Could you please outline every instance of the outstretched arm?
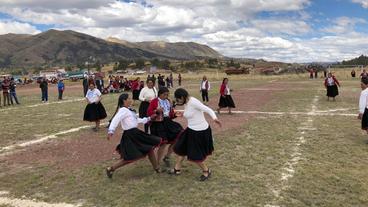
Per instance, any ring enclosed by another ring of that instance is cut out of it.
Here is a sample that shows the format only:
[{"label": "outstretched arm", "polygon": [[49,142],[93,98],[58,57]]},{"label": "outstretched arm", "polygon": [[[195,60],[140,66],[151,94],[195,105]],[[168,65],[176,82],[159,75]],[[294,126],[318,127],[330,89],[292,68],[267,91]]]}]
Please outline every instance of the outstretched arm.
[{"label": "outstretched arm", "polygon": [[110,124],[108,131],[108,139],[111,138],[120,122],[122,120],[128,115],[126,111],[119,109],[118,113],[116,113],[116,114],[113,118]]}]

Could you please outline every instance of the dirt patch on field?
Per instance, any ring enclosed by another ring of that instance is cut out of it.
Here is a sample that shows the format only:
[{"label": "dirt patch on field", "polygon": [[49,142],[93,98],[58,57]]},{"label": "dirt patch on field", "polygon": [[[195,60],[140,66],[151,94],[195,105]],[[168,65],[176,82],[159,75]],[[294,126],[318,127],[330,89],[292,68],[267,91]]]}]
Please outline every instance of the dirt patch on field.
[{"label": "dirt patch on field", "polygon": [[[119,157],[114,152],[116,144],[120,142],[121,132],[117,133],[112,141],[106,141],[106,129],[102,128],[100,132],[96,133],[91,130],[87,130],[79,133],[76,138],[53,141],[34,146],[6,157],[0,158],[0,162],[10,168],[20,166],[53,166],[58,170],[67,170],[74,169],[89,165],[93,163],[107,161]],[[236,110],[246,111],[253,110],[259,110],[268,102],[272,99],[275,91],[269,90],[251,90],[247,89],[241,89],[234,91],[232,95],[236,105]],[[222,129],[215,125],[210,121],[215,136],[224,133],[229,130],[234,130],[238,129],[251,118],[256,115],[244,114],[235,114],[229,115],[225,109],[218,117],[222,123]],[[266,89],[268,88],[286,90],[291,88],[282,84],[276,83],[266,84],[263,88]],[[209,106],[214,109],[217,109],[218,97],[215,97],[210,100]],[[176,120],[186,127],[186,121],[182,118]]]}]

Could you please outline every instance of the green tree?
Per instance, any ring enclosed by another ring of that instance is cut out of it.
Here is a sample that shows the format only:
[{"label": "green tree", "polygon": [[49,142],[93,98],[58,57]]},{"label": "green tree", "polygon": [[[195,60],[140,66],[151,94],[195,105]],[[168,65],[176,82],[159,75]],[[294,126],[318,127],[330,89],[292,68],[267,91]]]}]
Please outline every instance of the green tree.
[{"label": "green tree", "polygon": [[120,70],[126,70],[126,69],[128,66],[130,62],[128,60],[122,59],[122,61],[121,59],[117,65],[117,68],[115,69]]},{"label": "green tree", "polygon": [[152,60],[151,61],[152,66],[158,67],[158,68],[162,67],[161,61],[158,59],[156,58]]},{"label": "green tree", "polygon": [[170,69],[170,64],[171,64],[169,60],[164,60],[160,63],[162,63],[161,66],[162,64],[162,68],[167,70]]},{"label": "green tree", "polygon": [[142,59],[136,59],[135,62],[137,68],[142,69],[145,65],[145,61]]}]

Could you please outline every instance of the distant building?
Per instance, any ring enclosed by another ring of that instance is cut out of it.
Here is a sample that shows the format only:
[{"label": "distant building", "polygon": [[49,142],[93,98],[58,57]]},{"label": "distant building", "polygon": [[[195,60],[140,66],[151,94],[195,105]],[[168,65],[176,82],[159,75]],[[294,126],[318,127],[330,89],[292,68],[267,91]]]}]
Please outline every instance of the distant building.
[{"label": "distant building", "polygon": [[40,71],[39,76],[42,77],[46,77],[46,79],[51,80],[53,78],[65,78],[65,77],[67,74],[65,69],[63,68],[53,68],[51,69]]}]

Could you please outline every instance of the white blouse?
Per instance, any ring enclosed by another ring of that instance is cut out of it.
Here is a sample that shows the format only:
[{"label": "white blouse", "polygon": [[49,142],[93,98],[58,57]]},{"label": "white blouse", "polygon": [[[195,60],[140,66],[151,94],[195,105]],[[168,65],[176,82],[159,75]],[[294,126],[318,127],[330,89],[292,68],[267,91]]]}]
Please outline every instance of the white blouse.
[{"label": "white blouse", "polygon": [[368,88],[364,90],[361,93],[359,103],[359,113],[362,113],[363,114],[368,105]]},{"label": "white blouse", "polygon": [[217,119],[217,117],[214,111],[210,108],[201,103],[199,100],[191,96],[189,100],[186,104],[185,103],[183,116],[187,119],[188,123],[188,128],[189,128],[196,131],[201,131],[206,130],[209,126],[208,122],[206,120],[203,112],[205,112],[210,115],[213,120]]},{"label": "white blouse", "polygon": [[227,83],[225,90],[225,95],[231,95],[230,92],[231,92],[230,89],[229,85]]},{"label": "white blouse", "polygon": [[138,118],[138,117],[135,111],[132,111],[125,107],[121,107],[114,117],[111,122],[109,127],[108,132],[110,134],[114,134],[114,133],[116,129],[120,122],[123,130],[128,130],[133,128],[137,128],[139,123],[141,123],[146,124],[149,120],[150,122],[150,118]]},{"label": "white blouse", "polygon": [[100,91],[99,90],[95,88],[96,89],[91,90],[89,89],[86,94],[86,98],[90,101],[88,102],[94,103],[98,101],[100,96],[102,95]]},{"label": "white blouse", "polygon": [[335,82],[333,78],[331,77],[327,79],[327,83],[329,87],[330,86],[335,85]]},{"label": "white blouse", "polygon": [[208,89],[206,90],[210,90],[210,82],[208,80],[204,81],[202,81],[201,84],[200,90],[205,90],[206,88],[206,81],[208,83]]},{"label": "white blouse", "polygon": [[145,87],[141,90],[139,97],[139,100],[142,101],[150,101],[155,98],[157,97],[157,91],[155,87],[151,88]]}]

